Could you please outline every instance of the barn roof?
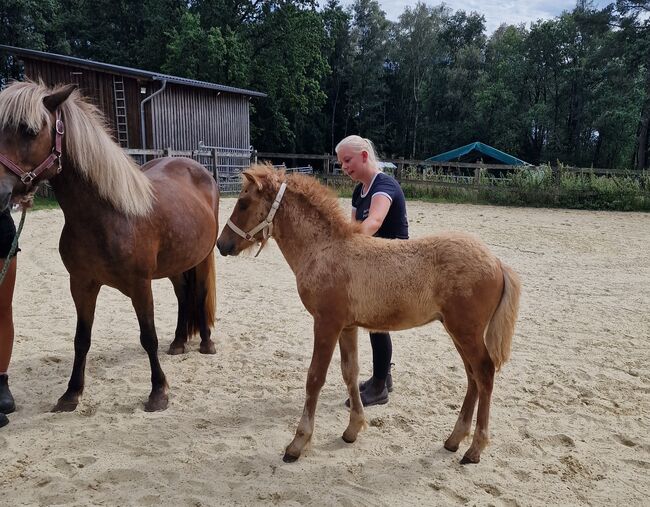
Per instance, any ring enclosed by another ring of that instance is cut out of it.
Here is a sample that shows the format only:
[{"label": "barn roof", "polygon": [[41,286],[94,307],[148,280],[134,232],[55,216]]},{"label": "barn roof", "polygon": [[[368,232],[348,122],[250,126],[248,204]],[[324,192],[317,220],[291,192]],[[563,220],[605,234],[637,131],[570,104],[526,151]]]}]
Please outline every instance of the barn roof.
[{"label": "barn roof", "polygon": [[9,46],[0,44],[0,49],[17,56],[21,56],[41,60],[58,62],[92,70],[97,70],[119,75],[128,76],[153,81],[166,81],[170,83],[188,86],[215,90],[222,92],[244,95],[251,97],[266,97],[266,93],[207,82],[138,69],[89,60],[75,57]]},{"label": "barn roof", "polygon": [[507,165],[529,165],[528,163],[493,147],[480,142],[474,142],[469,144],[443,153],[429,158],[426,160],[432,162],[439,161],[443,162],[459,160],[465,156],[473,152],[479,152],[497,161]]}]

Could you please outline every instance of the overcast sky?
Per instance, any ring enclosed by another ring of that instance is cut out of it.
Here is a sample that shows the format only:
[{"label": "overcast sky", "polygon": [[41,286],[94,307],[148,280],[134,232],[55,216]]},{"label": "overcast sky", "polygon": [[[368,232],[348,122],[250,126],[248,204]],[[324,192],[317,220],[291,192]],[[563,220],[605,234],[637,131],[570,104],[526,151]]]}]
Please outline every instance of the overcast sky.
[{"label": "overcast sky", "polygon": [[[446,0],[444,3],[454,11],[461,10],[468,12],[475,11],[485,16],[487,33],[490,34],[503,23],[512,24],[526,23],[526,27],[532,22],[542,19],[549,19],[558,16],[565,10],[572,10],[576,4],[575,0]],[[406,6],[414,6],[418,0],[379,0],[379,4],[386,13],[387,18],[396,22]],[[593,0],[594,8],[601,8],[615,1],[613,0]],[[443,2],[437,1],[425,0],[427,5],[437,5]],[[354,0],[342,0],[343,5],[348,6],[352,4]]]}]

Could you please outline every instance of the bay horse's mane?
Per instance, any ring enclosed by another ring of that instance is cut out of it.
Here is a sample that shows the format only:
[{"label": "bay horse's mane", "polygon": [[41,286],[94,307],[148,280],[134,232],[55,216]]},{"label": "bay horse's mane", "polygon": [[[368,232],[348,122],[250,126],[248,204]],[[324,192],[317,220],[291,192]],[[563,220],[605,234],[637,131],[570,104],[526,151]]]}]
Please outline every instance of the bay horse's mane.
[{"label": "bay horse's mane", "polygon": [[[63,140],[65,153],[76,170],[97,189],[98,193],[119,211],[127,215],[138,216],[145,215],[151,210],[154,197],[149,179],[141,171],[139,167],[110,136],[104,116],[98,108],[86,101],[76,89],[60,106],[65,127],[65,134]],[[40,131],[44,122],[51,129],[50,116],[43,102],[44,98],[60,89],[60,87],[50,88],[39,82],[26,81],[10,83],[0,94],[0,129],[18,130],[21,125],[36,133]]]},{"label": "bay horse's mane", "polygon": [[358,231],[358,224],[350,222],[349,217],[345,215],[333,190],[321,184],[316,178],[297,173],[287,175],[284,170],[276,170],[269,164],[253,164],[245,171],[263,182],[269,182],[269,185],[263,185],[275,193],[283,180],[287,183],[287,191],[299,197],[300,200],[308,204],[331,228],[331,232],[338,236],[348,236]]}]

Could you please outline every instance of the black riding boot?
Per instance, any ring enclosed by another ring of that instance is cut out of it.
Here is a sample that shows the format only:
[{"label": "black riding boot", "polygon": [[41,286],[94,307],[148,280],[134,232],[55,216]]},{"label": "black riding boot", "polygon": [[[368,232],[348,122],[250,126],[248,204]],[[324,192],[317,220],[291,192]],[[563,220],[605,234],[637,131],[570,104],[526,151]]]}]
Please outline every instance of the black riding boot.
[{"label": "black riding boot", "polygon": [[8,378],[7,374],[2,374],[0,377],[0,413],[4,414],[8,414],[14,412],[15,408],[15,404],[14,399],[9,389],[8,382]]}]

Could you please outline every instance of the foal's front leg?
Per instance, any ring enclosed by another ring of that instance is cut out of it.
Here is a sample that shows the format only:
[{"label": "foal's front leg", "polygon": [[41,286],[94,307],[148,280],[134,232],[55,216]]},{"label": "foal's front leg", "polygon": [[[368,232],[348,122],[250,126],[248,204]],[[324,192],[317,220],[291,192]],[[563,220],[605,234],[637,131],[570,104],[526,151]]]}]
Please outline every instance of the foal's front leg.
[{"label": "foal's front leg", "polygon": [[148,400],[145,404],[145,412],[165,410],[168,405],[168,385],[158,359],[158,341],[154,323],[154,316],[153,297],[151,287],[151,280],[144,280],[134,288],[130,294],[133,306],[136,312],[140,328],[140,340],[143,347],[147,353],[150,361],[151,371],[152,390]]},{"label": "foal's front leg", "polygon": [[82,278],[71,274],[70,279],[70,289],[77,313],[77,323],[74,341],[74,348],[75,352],[72,372],[66,392],[61,397],[51,411],[58,412],[69,412],[75,410],[83,392],[85,381],[85,371],[86,359],[91,343],[91,335],[97,296],[101,286],[98,282]]},{"label": "foal's front leg", "polygon": [[339,339],[339,344],[341,356],[341,368],[343,377],[347,387],[350,404],[350,416],[349,423],[342,437],[345,442],[350,443],[355,441],[359,432],[367,426],[364,414],[363,406],[360,395],[358,378],[359,374],[358,353],[358,329],[356,326],[343,329]]},{"label": "foal's front leg", "polygon": [[283,458],[284,462],[292,462],[297,460],[313,435],[315,411],[320,391],[325,381],[327,372],[342,326],[326,318],[319,318],[314,319],[314,349],[306,383],[306,398],[302,416],[298,425],[294,439],[287,447]]}]

